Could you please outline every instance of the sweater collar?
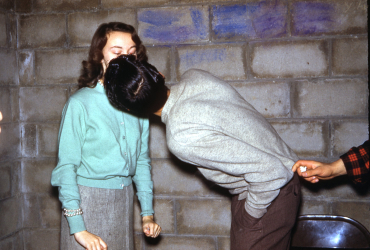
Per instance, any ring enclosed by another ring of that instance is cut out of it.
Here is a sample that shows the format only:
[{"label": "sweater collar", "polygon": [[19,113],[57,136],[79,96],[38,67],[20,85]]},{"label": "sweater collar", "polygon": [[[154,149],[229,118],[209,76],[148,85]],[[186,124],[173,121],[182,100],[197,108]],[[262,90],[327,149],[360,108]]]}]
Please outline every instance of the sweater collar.
[{"label": "sweater collar", "polygon": [[94,89],[101,93],[105,93],[105,88],[101,85],[98,83],[97,83]]}]

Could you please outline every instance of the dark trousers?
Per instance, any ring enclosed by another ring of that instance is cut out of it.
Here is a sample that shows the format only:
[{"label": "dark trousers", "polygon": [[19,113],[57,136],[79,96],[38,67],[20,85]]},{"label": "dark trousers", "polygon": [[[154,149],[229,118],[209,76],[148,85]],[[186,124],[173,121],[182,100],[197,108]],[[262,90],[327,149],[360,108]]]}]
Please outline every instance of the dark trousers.
[{"label": "dark trousers", "polygon": [[238,200],[238,195],[235,195],[232,199],[231,209],[232,215],[232,219],[230,235],[230,241],[231,250],[282,250],[289,249],[292,229],[296,220],[299,205],[301,196],[300,183],[297,174],[295,174],[291,181],[284,186],[275,200],[270,205],[267,209],[267,213],[263,217],[258,219],[253,217],[247,213],[244,206],[246,199]]}]

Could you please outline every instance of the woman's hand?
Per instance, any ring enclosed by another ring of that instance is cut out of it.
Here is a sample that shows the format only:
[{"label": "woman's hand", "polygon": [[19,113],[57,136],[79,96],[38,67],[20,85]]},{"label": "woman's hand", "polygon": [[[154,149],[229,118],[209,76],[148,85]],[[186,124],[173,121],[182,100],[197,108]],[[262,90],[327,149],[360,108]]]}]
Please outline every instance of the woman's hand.
[{"label": "woman's hand", "polygon": [[100,237],[93,234],[85,230],[74,234],[75,240],[84,247],[87,249],[85,250],[106,250],[108,249],[107,245]]},{"label": "woman's hand", "polygon": [[161,228],[158,224],[154,222],[153,215],[149,215],[151,216],[144,216],[142,219],[142,226],[144,234],[148,237],[156,238],[160,233],[161,232]]}]

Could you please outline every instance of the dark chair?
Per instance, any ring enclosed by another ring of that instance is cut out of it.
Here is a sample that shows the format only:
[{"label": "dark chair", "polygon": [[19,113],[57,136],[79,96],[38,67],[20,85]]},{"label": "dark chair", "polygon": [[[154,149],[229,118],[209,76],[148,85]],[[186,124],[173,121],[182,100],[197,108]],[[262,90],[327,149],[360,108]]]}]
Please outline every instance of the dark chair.
[{"label": "dark chair", "polygon": [[296,226],[293,230],[291,246],[291,250],[306,249],[304,250],[313,249],[370,249],[370,233],[362,224],[348,217],[327,215],[303,215],[298,217]]}]

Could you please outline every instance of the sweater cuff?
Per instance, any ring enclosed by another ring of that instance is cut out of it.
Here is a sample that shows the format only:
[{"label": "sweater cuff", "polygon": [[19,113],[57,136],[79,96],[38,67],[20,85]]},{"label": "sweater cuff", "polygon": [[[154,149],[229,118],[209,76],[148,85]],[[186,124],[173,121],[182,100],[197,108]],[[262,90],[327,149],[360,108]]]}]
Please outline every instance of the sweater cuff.
[{"label": "sweater cuff", "polygon": [[71,235],[75,233],[80,232],[86,230],[86,229],[82,215],[75,215],[77,216],[67,217],[68,225],[69,223],[70,233]]},{"label": "sweater cuff", "polygon": [[257,209],[250,206],[249,204],[245,203],[245,209],[248,214],[255,218],[257,218],[257,219],[262,217],[267,211],[267,209],[266,208],[262,209]]}]

